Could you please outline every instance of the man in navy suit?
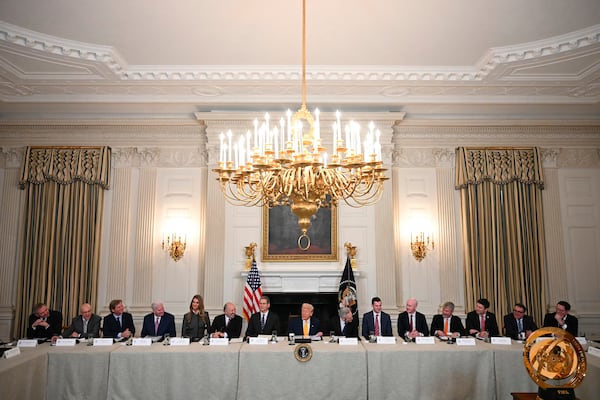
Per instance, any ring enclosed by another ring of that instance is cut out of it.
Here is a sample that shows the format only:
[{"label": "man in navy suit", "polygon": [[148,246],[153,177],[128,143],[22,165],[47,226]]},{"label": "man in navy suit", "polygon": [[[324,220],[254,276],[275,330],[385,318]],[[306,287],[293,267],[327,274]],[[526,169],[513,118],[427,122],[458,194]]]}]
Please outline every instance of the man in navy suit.
[{"label": "man in navy suit", "polygon": [[270,300],[268,296],[264,295],[259,299],[259,312],[253,313],[249,321],[245,336],[246,337],[255,337],[261,334],[271,335],[274,330],[278,330],[280,325],[279,319],[276,313],[270,311]]},{"label": "man in navy suit", "polygon": [[406,303],[406,310],[398,315],[398,334],[403,337],[407,337],[413,339],[419,336],[429,336],[429,330],[425,315],[417,311],[416,312],[418,301],[414,298],[409,298]]},{"label": "man in navy suit", "polygon": [[163,337],[167,334],[174,337],[176,336],[175,323],[173,315],[164,311],[164,307],[163,303],[159,301],[156,301],[151,304],[152,309],[152,313],[147,314],[144,318],[143,323],[143,327],[141,333],[141,337],[150,336],[158,336]]},{"label": "man in navy suit", "polygon": [[378,297],[373,297],[371,302],[372,304],[372,311],[363,314],[362,327],[362,336],[369,340],[371,332],[377,336],[393,336],[391,320],[390,315],[382,311],[382,300]]},{"label": "man in navy suit", "polygon": [[103,318],[103,336],[106,338],[113,338],[117,340],[126,339],[135,335],[135,327],[131,313],[124,312],[124,306],[122,300],[118,299],[115,299],[110,302],[109,306],[111,313]]},{"label": "man in navy suit", "polygon": [[538,328],[532,317],[526,314],[528,309],[521,303],[516,303],[513,307],[513,312],[504,316],[504,325],[505,335],[510,337],[515,340],[522,339],[526,339]]},{"label": "man in navy suit", "polygon": [[330,328],[334,333],[334,335],[348,337],[358,337],[358,319],[354,317],[350,308],[346,307],[341,307],[338,312],[338,315],[334,316],[331,321]]},{"label": "man in navy suit", "polygon": [[431,336],[450,336],[455,338],[465,334],[464,328],[460,318],[457,316],[453,315],[453,313],[455,306],[453,302],[445,302],[442,306],[442,314],[438,314],[433,317],[430,332]]},{"label": "man in navy suit", "polygon": [[297,335],[308,336],[318,336],[320,337],[324,334],[320,330],[320,326],[318,318],[313,317],[314,309],[313,305],[308,303],[303,303],[301,309],[301,315],[302,316],[290,319],[288,326],[288,332],[292,332]]},{"label": "man in navy suit", "polygon": [[481,338],[486,338],[494,336],[499,336],[499,330],[495,314],[488,311],[490,304],[488,300],[484,298],[477,300],[476,309],[467,314],[466,323],[467,334]]}]

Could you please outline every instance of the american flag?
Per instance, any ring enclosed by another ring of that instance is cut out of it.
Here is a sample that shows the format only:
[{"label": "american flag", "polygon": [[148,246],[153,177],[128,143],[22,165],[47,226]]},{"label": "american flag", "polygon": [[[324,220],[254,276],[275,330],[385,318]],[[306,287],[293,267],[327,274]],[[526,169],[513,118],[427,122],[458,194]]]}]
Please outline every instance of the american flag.
[{"label": "american flag", "polygon": [[259,311],[259,301],[262,295],[260,276],[257,267],[256,261],[254,259],[249,273],[247,277],[247,281],[244,289],[243,308],[243,314],[246,320],[249,320],[251,315]]}]

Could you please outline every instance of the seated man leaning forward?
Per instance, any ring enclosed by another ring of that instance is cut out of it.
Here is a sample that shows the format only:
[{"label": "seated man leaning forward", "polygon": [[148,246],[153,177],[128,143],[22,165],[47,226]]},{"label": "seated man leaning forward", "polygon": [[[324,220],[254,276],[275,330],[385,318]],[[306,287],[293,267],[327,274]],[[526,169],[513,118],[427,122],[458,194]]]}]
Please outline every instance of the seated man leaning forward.
[{"label": "seated man leaning forward", "polygon": [[93,313],[91,305],[87,303],[85,303],[80,306],[79,315],[73,318],[71,325],[62,332],[62,337],[67,338],[96,338],[100,337],[100,333],[101,317]]},{"label": "seated man leaning forward", "polygon": [[62,327],[62,322],[63,318],[61,312],[49,309],[45,303],[38,303],[33,307],[33,312],[29,317],[29,321],[27,329],[27,338],[49,339],[60,334]]},{"label": "seated man leaning forward", "polygon": [[313,316],[314,309],[313,305],[308,303],[303,303],[301,309],[301,317],[292,318],[289,322],[288,327],[288,332],[292,332],[297,335],[308,336],[317,336],[321,337],[323,334],[320,328],[320,324],[318,319]]}]

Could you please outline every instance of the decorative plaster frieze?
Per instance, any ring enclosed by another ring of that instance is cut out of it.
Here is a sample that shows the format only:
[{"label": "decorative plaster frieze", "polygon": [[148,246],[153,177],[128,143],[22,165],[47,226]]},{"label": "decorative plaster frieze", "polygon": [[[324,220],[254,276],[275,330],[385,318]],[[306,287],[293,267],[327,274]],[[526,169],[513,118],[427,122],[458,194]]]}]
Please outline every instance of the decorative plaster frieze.
[{"label": "decorative plaster frieze", "polygon": [[454,167],[455,163],[455,148],[432,148],[432,153],[436,167]]},{"label": "decorative plaster frieze", "polygon": [[137,157],[139,167],[152,167],[156,166],[160,155],[160,149],[156,148],[136,148],[135,154]]},{"label": "decorative plaster frieze", "polygon": [[113,168],[129,168],[132,164],[132,160],[135,152],[135,148],[112,148],[112,153]]},{"label": "decorative plaster frieze", "polygon": [[460,126],[431,124],[416,125],[402,124],[394,127],[394,137],[391,142],[397,146],[405,147],[444,146],[454,147],[461,146],[535,146],[558,147],[600,146],[600,126],[595,125],[591,126],[488,126],[466,125]]},{"label": "decorative plaster frieze", "polygon": [[542,159],[542,164],[543,168],[556,168],[557,159],[562,149],[556,148],[541,148],[540,151]]},{"label": "decorative plaster frieze", "polygon": [[208,150],[202,150],[202,147],[192,147],[188,148],[182,149],[165,148],[161,150],[161,158],[159,164],[162,167],[177,167],[181,168],[186,167],[201,167],[206,166],[209,159]]},{"label": "decorative plaster frieze", "polygon": [[25,147],[20,147],[12,148],[2,147],[0,153],[0,168],[20,168],[23,160]]},{"label": "decorative plaster frieze", "polygon": [[557,168],[600,168],[600,150],[597,146],[596,148],[575,148],[561,149],[557,162]]}]

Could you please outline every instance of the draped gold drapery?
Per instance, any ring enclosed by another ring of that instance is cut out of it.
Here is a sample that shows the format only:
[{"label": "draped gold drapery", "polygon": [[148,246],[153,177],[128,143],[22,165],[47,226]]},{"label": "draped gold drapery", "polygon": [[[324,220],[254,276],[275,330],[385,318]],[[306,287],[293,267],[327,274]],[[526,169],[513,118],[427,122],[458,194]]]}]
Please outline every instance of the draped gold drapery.
[{"label": "draped gold drapery", "polygon": [[539,150],[535,148],[468,148],[458,147],[456,151],[456,189],[460,190],[462,237],[464,257],[466,310],[473,310],[478,298],[489,298],[492,310],[497,314],[499,325],[503,324],[502,317],[512,311],[512,306],[517,302],[523,302],[537,323],[541,326],[546,301],[545,288],[545,248],[542,203],[543,178]]},{"label": "draped gold drapery", "polygon": [[104,190],[109,189],[111,149],[107,147],[27,147],[19,183],[25,193],[24,198],[21,257],[18,282],[14,331],[15,337],[24,337],[28,318],[35,303],[44,302],[50,308],[63,312],[64,323],[69,323],[71,318],[79,313],[79,305],[84,302],[90,302],[94,311],[97,294],[97,281],[99,265]]}]

